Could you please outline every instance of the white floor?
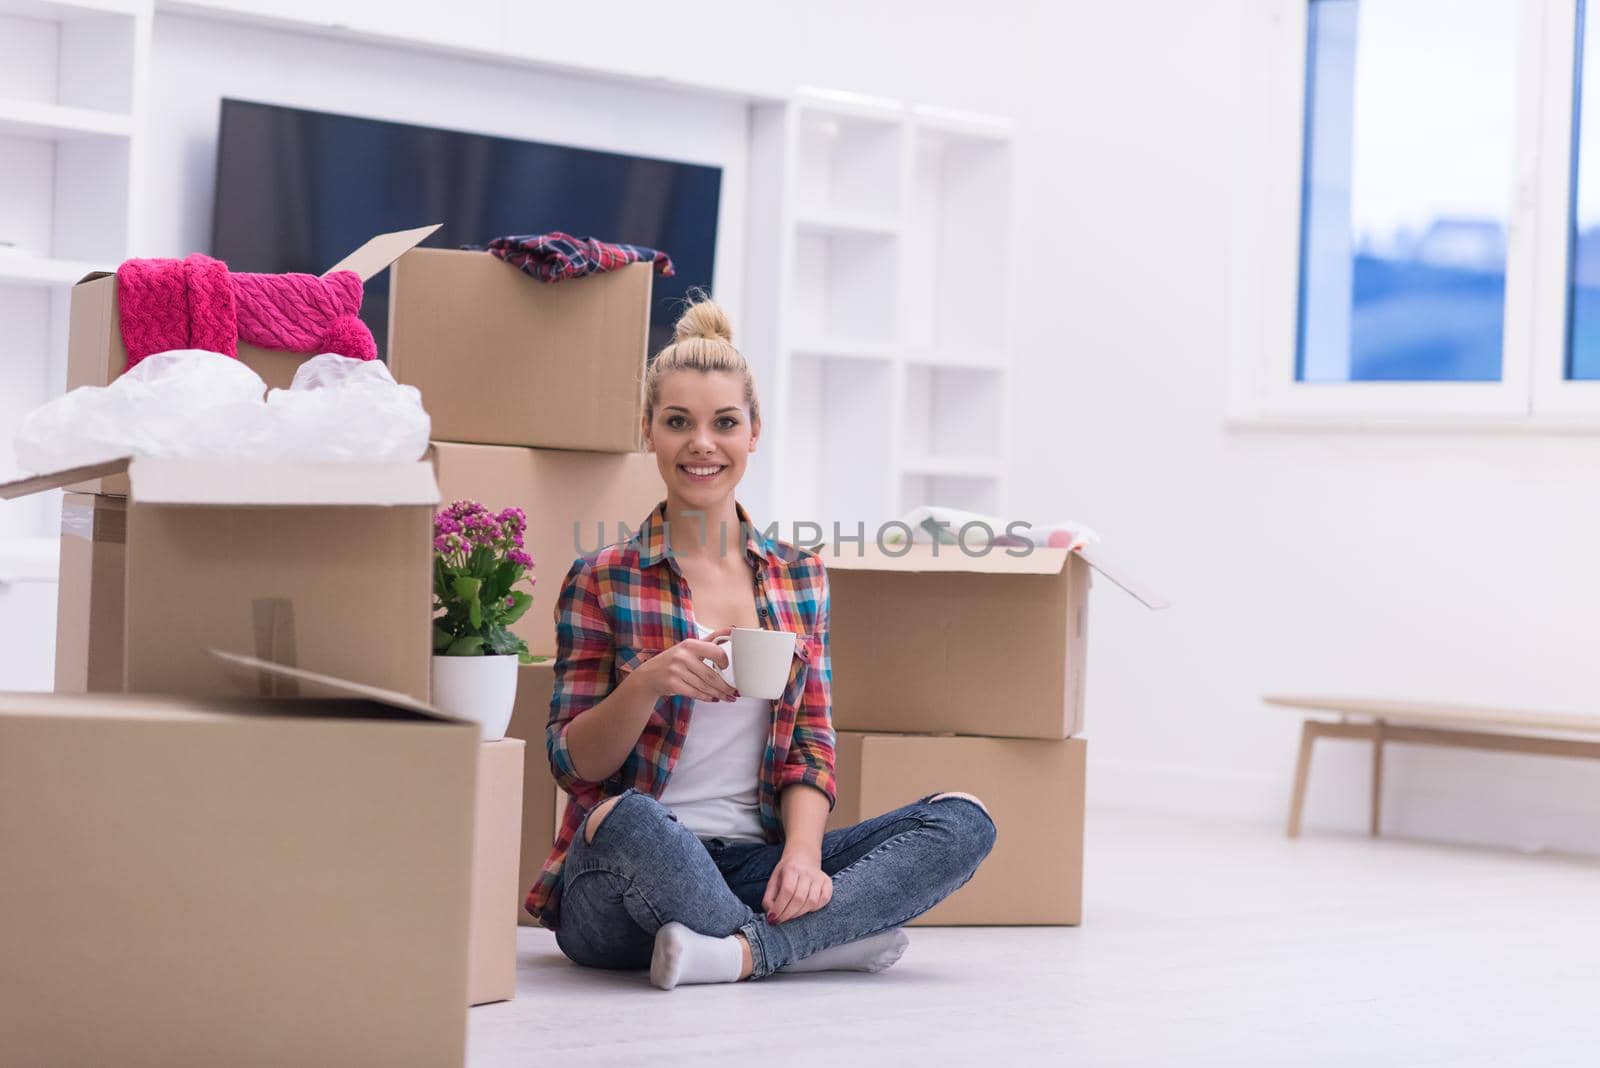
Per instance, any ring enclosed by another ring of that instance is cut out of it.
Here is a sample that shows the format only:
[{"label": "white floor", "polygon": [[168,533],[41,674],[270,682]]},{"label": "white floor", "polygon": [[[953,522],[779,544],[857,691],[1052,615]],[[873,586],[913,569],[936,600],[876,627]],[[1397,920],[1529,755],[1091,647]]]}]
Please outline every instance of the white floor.
[{"label": "white floor", "polygon": [[644,977],[578,970],[561,956],[547,931],[522,929],[517,1000],[472,1010],[468,1063],[476,1068],[564,1063],[635,1065],[1034,1065],[1600,1065],[1600,860],[1512,854],[1315,831],[1294,842],[1274,828],[1197,822],[1145,814],[1094,811],[1089,815],[1085,922],[1081,928],[911,929],[911,947],[897,967],[877,976],[786,976],[755,983],[656,992]]}]

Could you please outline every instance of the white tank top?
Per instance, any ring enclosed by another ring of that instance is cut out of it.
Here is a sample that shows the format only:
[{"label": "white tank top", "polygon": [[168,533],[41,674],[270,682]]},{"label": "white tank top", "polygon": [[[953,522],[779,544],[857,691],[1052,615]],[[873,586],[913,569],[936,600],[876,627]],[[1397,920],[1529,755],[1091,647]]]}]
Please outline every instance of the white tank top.
[{"label": "white tank top", "polygon": [[[765,841],[759,818],[758,796],[760,768],[771,729],[773,701],[743,696],[734,702],[694,701],[687,736],[660,801],[686,827],[701,838],[718,837],[729,840]],[[731,670],[732,651],[728,643],[721,645],[729,657]],[[697,625],[702,639],[712,631]]]}]

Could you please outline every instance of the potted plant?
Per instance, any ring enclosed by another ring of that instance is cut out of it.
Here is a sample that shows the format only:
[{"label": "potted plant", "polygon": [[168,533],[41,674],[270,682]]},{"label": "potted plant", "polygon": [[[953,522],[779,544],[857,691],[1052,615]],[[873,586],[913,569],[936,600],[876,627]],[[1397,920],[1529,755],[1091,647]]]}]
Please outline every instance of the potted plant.
[{"label": "potted plant", "polygon": [[[494,514],[477,501],[459,500],[436,514],[434,521],[434,596],[432,696],[434,706],[449,714],[479,722],[484,741],[503,737],[513,711],[519,663],[534,663],[525,641],[508,630],[531,606],[534,559],[524,550],[525,512],[511,507]],[[528,589],[514,588],[525,580]]]}]

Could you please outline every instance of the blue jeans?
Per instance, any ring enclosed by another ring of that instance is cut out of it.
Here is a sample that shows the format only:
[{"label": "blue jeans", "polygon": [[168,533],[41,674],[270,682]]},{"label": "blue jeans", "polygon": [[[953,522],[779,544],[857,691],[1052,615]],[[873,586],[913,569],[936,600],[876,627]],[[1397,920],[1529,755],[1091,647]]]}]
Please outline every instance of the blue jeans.
[{"label": "blue jeans", "polygon": [[579,831],[564,863],[558,946],[577,965],[614,969],[648,968],[657,930],[674,920],[701,934],[719,937],[742,933],[749,945],[756,979],[821,950],[895,928],[924,913],[967,882],[993,846],[996,827],[982,807],[960,797],[920,801],[849,827],[824,834],[821,866],[833,879],[833,897],[825,907],[775,926],[768,923],[760,906],[769,878],[782,855],[782,845],[698,838],[653,797],[629,790],[597,827],[593,843],[586,840],[587,825]]}]

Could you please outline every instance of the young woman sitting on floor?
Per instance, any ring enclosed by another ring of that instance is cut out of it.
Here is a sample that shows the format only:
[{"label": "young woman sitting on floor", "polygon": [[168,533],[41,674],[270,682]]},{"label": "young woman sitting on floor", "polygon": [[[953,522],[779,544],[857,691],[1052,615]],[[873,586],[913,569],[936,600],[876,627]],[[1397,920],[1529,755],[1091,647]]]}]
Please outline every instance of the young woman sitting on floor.
[{"label": "young woman sitting on floor", "polygon": [[[572,961],[589,967],[649,970],[657,987],[761,978],[778,971],[883,970],[897,961],[908,943],[901,927],[965,884],[992,847],[996,829],[981,801],[963,793],[938,793],[854,826],[823,832],[835,796],[828,646],[828,584],[820,557],[759,533],[734,495],[762,430],[755,384],[721,308],[706,300],[690,306],[647,373],[644,434],[665,482],[666,495],[635,536],[576,560],[565,580],[557,608],[558,656],[547,744],[556,781],[573,797],[554,850],[527,902]],[[787,686],[777,701],[741,696],[721,673],[730,663],[718,639],[735,627],[788,630],[797,635]]]}]

